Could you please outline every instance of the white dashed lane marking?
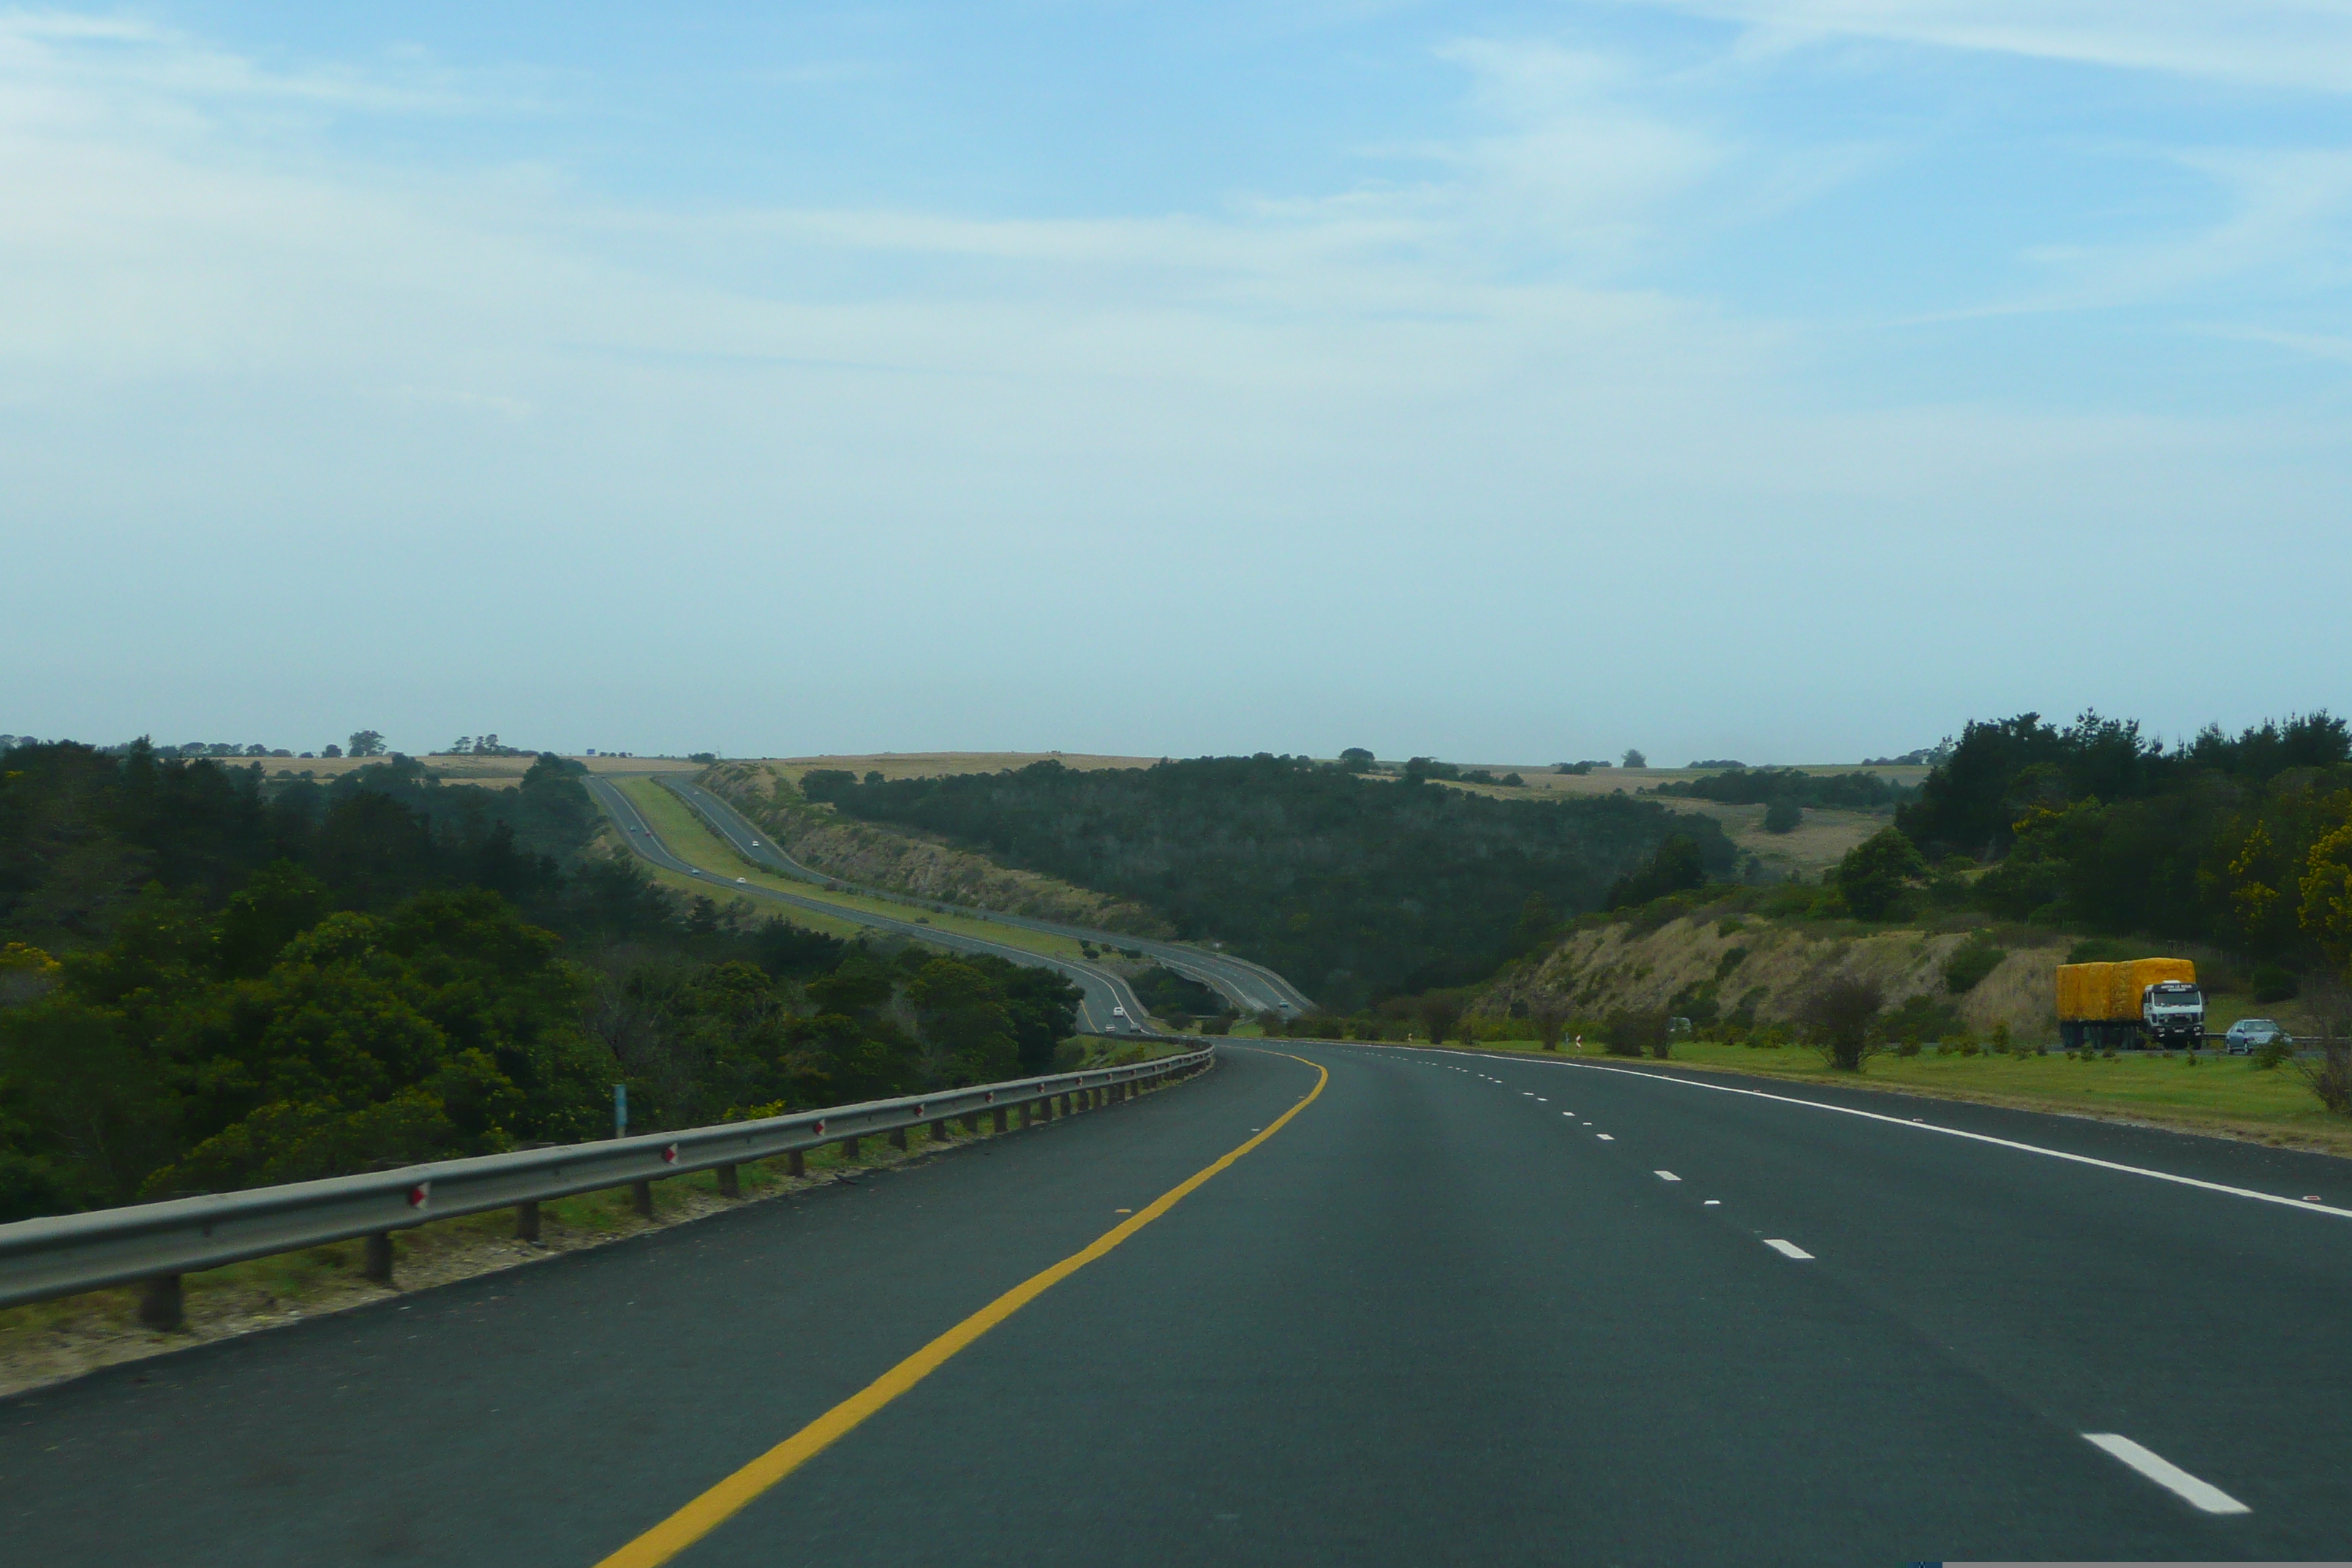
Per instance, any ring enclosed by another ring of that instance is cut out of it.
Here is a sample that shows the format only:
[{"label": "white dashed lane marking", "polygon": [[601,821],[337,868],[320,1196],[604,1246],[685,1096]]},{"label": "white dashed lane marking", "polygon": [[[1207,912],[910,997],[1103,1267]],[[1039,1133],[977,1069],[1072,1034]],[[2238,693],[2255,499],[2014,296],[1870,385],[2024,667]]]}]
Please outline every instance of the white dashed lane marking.
[{"label": "white dashed lane marking", "polygon": [[2252,1511],[2246,1505],[2214,1486],[2176,1466],[2128,1437],[2110,1433],[2084,1433],[2085,1439],[2147,1477],[2171,1490],[2200,1510],[2211,1514],[2242,1514]]},{"label": "white dashed lane marking", "polygon": [[1766,1238],[1765,1244],[1790,1259],[1801,1260],[1812,1260],[1814,1256],[1786,1239]]},{"label": "white dashed lane marking", "polygon": [[1653,1173],[1663,1181],[1672,1183],[1678,1183],[1683,1179],[1674,1173],[1664,1170],[1658,1170]]},{"label": "white dashed lane marking", "polygon": [[1597,1138],[1601,1141],[1613,1141],[1613,1135],[1602,1133],[1597,1134]]}]

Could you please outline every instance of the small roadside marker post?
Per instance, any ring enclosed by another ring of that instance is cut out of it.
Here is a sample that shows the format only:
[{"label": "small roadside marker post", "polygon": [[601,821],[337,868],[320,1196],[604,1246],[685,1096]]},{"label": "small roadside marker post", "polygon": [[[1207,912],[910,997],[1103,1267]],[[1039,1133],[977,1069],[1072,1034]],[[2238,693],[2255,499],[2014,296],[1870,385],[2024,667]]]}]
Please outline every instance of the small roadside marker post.
[{"label": "small roadside marker post", "polygon": [[616,1082],[614,1086],[614,1136],[617,1139],[626,1136],[628,1121],[627,1092],[625,1082]]}]

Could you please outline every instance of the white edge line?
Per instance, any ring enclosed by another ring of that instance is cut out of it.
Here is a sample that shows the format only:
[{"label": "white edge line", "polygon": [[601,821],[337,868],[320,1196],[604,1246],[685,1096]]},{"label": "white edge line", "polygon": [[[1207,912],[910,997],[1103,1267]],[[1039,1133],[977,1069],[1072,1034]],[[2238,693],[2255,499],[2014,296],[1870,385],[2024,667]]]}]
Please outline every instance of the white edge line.
[{"label": "white edge line", "polygon": [[1650,1081],[1771,1100],[1870,1120],[1916,1131],[1937,1133],[2094,1167],[2280,1205],[2300,1212],[2324,1214],[2352,1220],[2352,1209],[2284,1196],[2045,1147],[1957,1128],[1920,1122],[1904,1117],[1667,1074],[1610,1067],[1592,1062],[1561,1061],[1538,1065],[1601,1071]]},{"label": "white edge line", "polygon": [[2173,1491],[2200,1510],[2211,1514],[2241,1514],[2252,1512],[2249,1507],[2214,1486],[2176,1466],[2130,1438],[2113,1433],[2084,1433],[2083,1437],[2147,1478]]},{"label": "white edge line", "polygon": [[1788,1258],[1796,1260],[1815,1260],[1812,1255],[1788,1240],[1767,1237],[1764,1244]]}]

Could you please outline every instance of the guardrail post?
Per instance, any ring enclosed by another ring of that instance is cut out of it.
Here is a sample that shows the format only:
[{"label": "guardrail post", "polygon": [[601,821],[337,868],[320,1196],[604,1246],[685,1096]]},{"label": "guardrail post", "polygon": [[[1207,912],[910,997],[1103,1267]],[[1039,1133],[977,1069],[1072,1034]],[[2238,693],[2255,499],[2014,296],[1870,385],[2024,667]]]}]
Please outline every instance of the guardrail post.
[{"label": "guardrail post", "polygon": [[855,1160],[859,1157],[860,1141],[856,1135],[842,1140],[840,1145],[841,1156],[845,1160]]},{"label": "guardrail post", "polygon": [[139,1320],[145,1327],[160,1331],[174,1331],[185,1326],[182,1277],[177,1274],[153,1276],[144,1282],[139,1306]]},{"label": "guardrail post", "polygon": [[805,1176],[804,1151],[795,1149],[787,1152],[788,1174],[794,1177]]},{"label": "guardrail post", "polygon": [[903,1152],[908,1147],[905,1128],[895,1128],[888,1133],[888,1142],[893,1148]]},{"label": "guardrail post", "polygon": [[371,1281],[387,1285],[393,1282],[394,1258],[391,1235],[386,1231],[368,1235],[364,1239],[362,1277]]},{"label": "guardrail post", "polygon": [[655,1205],[651,1180],[646,1180],[630,1183],[633,1210],[639,1217],[650,1219],[655,1218]]},{"label": "guardrail post", "polygon": [[740,1196],[740,1178],[737,1166],[733,1164],[717,1166],[718,1190],[720,1196],[730,1199],[735,1199]]},{"label": "guardrail post", "polygon": [[976,1137],[982,1133],[981,1114],[978,1110],[966,1113],[963,1120],[967,1132]]},{"label": "guardrail post", "polygon": [[1049,1122],[1055,1118],[1055,1097],[1049,1094],[1040,1102],[1042,1119]]},{"label": "guardrail post", "polygon": [[933,1142],[943,1142],[948,1141],[950,1135],[949,1125],[945,1120],[935,1120],[929,1123],[929,1136]]},{"label": "guardrail post", "polygon": [[516,1238],[527,1242],[538,1242],[541,1236],[540,1204],[535,1200],[529,1200],[515,1205]]},{"label": "guardrail post", "polygon": [[1020,1107],[1021,1126],[1024,1131],[1033,1128],[1035,1121],[1035,1101],[1024,1101]]},{"label": "guardrail post", "polygon": [[992,1114],[992,1125],[993,1132],[1001,1134],[1007,1131],[1007,1118],[1006,1108],[999,1106],[993,1109]]}]

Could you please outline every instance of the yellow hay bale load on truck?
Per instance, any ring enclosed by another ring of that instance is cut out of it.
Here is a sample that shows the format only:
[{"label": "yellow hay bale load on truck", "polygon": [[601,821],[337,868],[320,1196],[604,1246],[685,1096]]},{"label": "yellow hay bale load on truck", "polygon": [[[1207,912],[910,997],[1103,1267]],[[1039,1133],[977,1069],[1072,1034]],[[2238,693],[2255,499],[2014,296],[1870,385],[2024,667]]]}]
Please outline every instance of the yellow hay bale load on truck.
[{"label": "yellow hay bale load on truck", "polygon": [[2194,963],[2185,959],[2156,957],[2120,962],[2060,965],[2055,972],[2056,1009],[2063,1042],[2067,1049],[2141,1048],[2152,1043],[2166,1048],[2199,1048],[2204,1031],[2204,999],[2197,985]]}]

